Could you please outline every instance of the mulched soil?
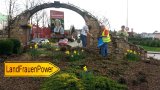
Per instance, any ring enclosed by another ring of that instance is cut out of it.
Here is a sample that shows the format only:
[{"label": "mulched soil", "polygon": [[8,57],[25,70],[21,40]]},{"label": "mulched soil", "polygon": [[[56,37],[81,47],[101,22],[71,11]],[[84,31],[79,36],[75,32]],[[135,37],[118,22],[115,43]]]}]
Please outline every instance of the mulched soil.
[{"label": "mulched soil", "polygon": [[[160,61],[151,59],[152,60],[144,60],[137,62],[130,62],[123,60],[107,60],[93,55],[89,57],[85,60],[85,61],[77,63],[76,62],[76,66],[85,65],[87,66],[88,70],[94,72],[95,75],[101,75],[106,76],[113,79],[119,81],[117,82],[127,84],[129,90],[160,90]],[[42,84],[45,78],[14,78],[12,77],[8,78],[4,77],[4,64],[2,63],[0,63],[0,73],[1,71],[0,78],[0,90],[39,90],[40,88],[41,82]],[[8,58],[7,60],[19,60],[21,61],[32,60],[31,57],[26,54],[24,54],[20,56],[13,56]],[[61,60],[63,61],[58,62],[54,62],[54,64],[59,67],[60,67],[61,70],[64,70],[68,68],[71,64],[70,62]],[[49,61],[53,62],[50,57],[42,57],[35,60],[33,61]]]},{"label": "mulched soil", "polygon": [[[15,77],[17,78],[13,77],[4,77],[4,64],[2,63],[0,63],[0,73],[1,71],[0,78],[0,90],[39,90],[40,86],[41,83],[43,82],[44,78],[31,78],[27,77],[21,78]],[[7,60],[12,61],[18,61],[16,60],[21,61],[29,61],[31,57],[29,57],[26,53],[25,55],[19,56],[13,56],[8,58]],[[46,59],[48,58],[44,59],[42,60],[48,60]]]},{"label": "mulched soil", "polygon": [[90,61],[88,60],[86,64],[95,72],[97,72],[98,75],[103,75],[111,78],[118,81],[118,82],[122,83],[127,84],[129,90],[160,90],[160,61],[156,60],[149,60],[151,61],[145,60],[137,62],[118,61],[104,60],[98,60],[94,61],[94,62],[90,60]]}]

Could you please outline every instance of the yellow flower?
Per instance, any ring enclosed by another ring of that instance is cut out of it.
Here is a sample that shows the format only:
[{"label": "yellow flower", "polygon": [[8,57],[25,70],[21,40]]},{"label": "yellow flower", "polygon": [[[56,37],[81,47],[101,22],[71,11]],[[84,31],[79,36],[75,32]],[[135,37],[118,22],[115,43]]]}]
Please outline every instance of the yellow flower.
[{"label": "yellow flower", "polygon": [[130,50],[127,50],[127,52],[130,52]]},{"label": "yellow flower", "polygon": [[73,57],[73,55],[70,56]]},{"label": "yellow flower", "polygon": [[59,51],[59,49],[57,48],[54,50]]},{"label": "yellow flower", "polygon": [[32,46],[30,46],[30,49],[32,49]]},{"label": "yellow flower", "polygon": [[71,53],[68,51],[64,52],[69,55]]},{"label": "yellow flower", "polygon": [[132,53],[134,51],[130,50],[129,49],[129,53]]},{"label": "yellow flower", "polygon": [[38,44],[36,43],[34,46],[35,49],[38,48]]},{"label": "yellow flower", "polygon": [[78,52],[74,50],[74,54],[76,54]]},{"label": "yellow flower", "polygon": [[86,73],[87,70],[87,67],[85,66],[84,65],[83,69]]},{"label": "yellow flower", "polygon": [[135,50],[133,53],[136,54],[137,54]]},{"label": "yellow flower", "polygon": [[127,53],[124,54],[127,55]]},{"label": "yellow flower", "polygon": [[84,52],[83,48],[82,51],[83,52]]},{"label": "yellow flower", "polygon": [[31,28],[33,26],[31,24],[27,24],[29,25],[27,26]]},{"label": "yellow flower", "polygon": [[47,44],[52,44],[49,42],[47,42]]}]

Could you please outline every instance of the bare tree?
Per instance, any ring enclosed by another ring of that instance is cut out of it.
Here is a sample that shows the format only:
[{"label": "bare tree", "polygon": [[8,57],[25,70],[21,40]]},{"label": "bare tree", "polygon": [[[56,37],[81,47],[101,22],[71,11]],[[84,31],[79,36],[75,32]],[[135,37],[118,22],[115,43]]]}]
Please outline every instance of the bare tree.
[{"label": "bare tree", "polygon": [[105,16],[99,17],[97,15],[97,19],[98,19],[100,24],[104,24],[106,26],[110,29],[110,25],[109,21]]},{"label": "bare tree", "polygon": [[17,8],[16,1],[18,0],[9,0],[9,5],[6,6],[10,7],[6,9],[8,13],[8,29],[7,27],[8,31],[8,38],[10,38],[10,34],[11,26],[11,22],[14,16],[17,12],[18,11],[20,10]]},{"label": "bare tree", "polygon": [[44,11],[43,9],[42,16],[42,25],[43,27],[48,26],[49,22],[49,20],[48,16],[45,9]]},{"label": "bare tree", "polygon": [[[47,10],[42,10],[36,13],[30,18],[31,24],[33,24],[31,23],[36,21],[36,25],[38,21],[38,24],[41,20],[42,22],[42,26],[45,26],[48,22],[49,21],[47,17],[48,17],[46,11]],[[29,1],[25,1],[29,4],[27,5],[26,3],[26,7],[32,8],[43,3],[45,3],[45,1],[41,0],[41,3],[39,0],[35,1],[37,0],[27,0]]]},{"label": "bare tree", "polygon": [[106,18],[106,17],[101,15],[97,15],[97,13],[93,11],[89,11],[92,15],[96,15],[94,16],[99,22],[99,24],[102,24],[106,26],[110,29],[110,24],[108,18]]},{"label": "bare tree", "polygon": [[[11,22],[14,17],[24,10],[30,9],[34,7],[43,3],[45,2],[42,0],[41,1],[37,0],[25,0],[25,2],[21,2],[17,0],[6,0],[6,8],[8,9],[6,9],[8,13],[8,29],[7,27],[8,34],[8,38],[10,38]],[[47,13],[43,10],[44,11],[40,10],[42,11],[36,12],[30,19],[30,23],[32,24],[35,20],[36,25],[39,26],[39,21],[40,23],[41,19],[44,27],[49,21],[47,17]]]}]

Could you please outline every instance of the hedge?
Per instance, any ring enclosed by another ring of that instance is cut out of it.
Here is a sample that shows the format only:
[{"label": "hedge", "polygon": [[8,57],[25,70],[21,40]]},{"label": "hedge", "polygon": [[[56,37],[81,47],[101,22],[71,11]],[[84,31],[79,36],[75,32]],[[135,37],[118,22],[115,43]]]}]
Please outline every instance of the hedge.
[{"label": "hedge", "polygon": [[8,39],[4,40],[0,40],[0,54],[3,55],[10,55],[14,53],[17,54],[19,54],[21,49],[21,44],[19,40],[15,39]]},{"label": "hedge", "polygon": [[127,86],[125,85],[120,84],[115,81],[112,80],[107,78],[107,77],[100,76],[96,76],[89,74],[85,73],[84,72],[82,76],[85,76],[82,78],[78,78],[75,74],[67,73],[61,73],[63,74],[59,74],[52,76],[45,80],[46,81],[42,83],[41,88],[40,90],[127,90]]},{"label": "hedge", "polygon": [[0,54],[2,54],[9,55],[13,53],[14,43],[10,40],[6,39],[8,40],[0,40]]},{"label": "hedge", "polygon": [[20,53],[21,49],[21,42],[19,40],[15,39],[10,39],[14,44],[13,49],[13,53],[18,54]]},{"label": "hedge", "polygon": [[160,47],[160,40],[156,39],[148,38],[140,38],[136,37],[138,38],[134,37],[130,38],[132,37],[128,38],[128,41],[131,43],[144,46],[155,47]]}]

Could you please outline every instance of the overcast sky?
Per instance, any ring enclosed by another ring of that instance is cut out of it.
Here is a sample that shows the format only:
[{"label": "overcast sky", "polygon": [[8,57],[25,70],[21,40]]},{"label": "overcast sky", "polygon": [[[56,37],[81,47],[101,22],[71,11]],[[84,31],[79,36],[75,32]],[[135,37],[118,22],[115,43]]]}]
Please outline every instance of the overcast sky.
[{"label": "overcast sky", "polygon": [[[134,29],[134,31],[139,33],[143,32],[147,32],[151,33],[155,31],[156,30],[160,31],[160,14],[158,9],[160,9],[159,0],[128,0],[128,25],[129,27]],[[111,27],[112,30],[119,30],[121,26],[122,25],[126,25],[127,11],[127,0],[59,0],[62,2],[68,2],[80,7],[92,13],[96,16],[103,17],[101,16],[105,16],[109,20]],[[73,24],[77,27],[75,28],[80,28],[84,25],[84,21],[82,17],[76,13],[70,10],[62,9],[52,9],[57,10],[64,11],[65,15],[65,28],[70,28],[68,27]],[[1,3],[0,8],[0,12],[5,13],[6,9],[5,2],[7,0],[0,0]],[[54,0],[45,0],[45,2],[50,1],[50,2],[54,2]],[[25,3],[25,0],[18,0],[20,1]],[[46,11],[49,12],[49,9]],[[22,4],[21,8],[23,6]]]}]

